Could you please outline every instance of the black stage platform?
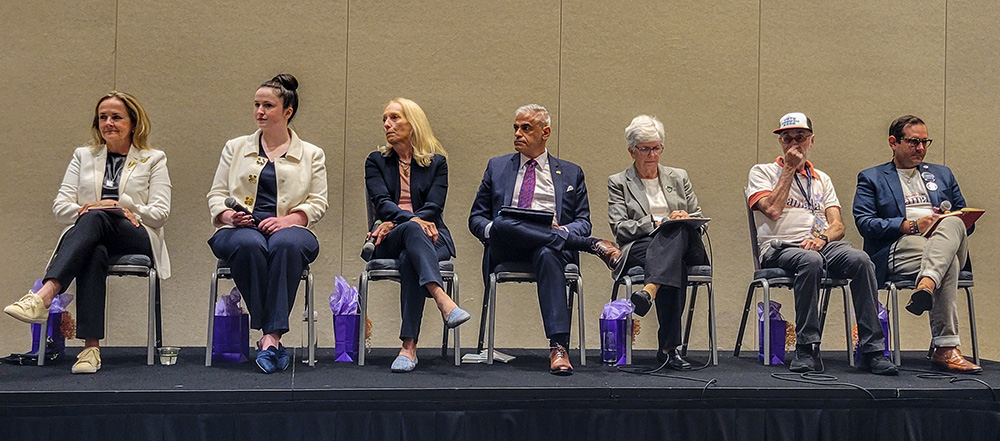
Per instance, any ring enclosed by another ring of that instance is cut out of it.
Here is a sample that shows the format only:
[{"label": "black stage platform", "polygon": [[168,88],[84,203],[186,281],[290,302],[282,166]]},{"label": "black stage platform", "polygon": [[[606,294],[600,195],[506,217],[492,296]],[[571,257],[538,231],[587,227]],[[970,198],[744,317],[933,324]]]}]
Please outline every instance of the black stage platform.
[{"label": "black stage platform", "polygon": [[[756,356],[735,358],[721,352],[719,366],[688,372],[662,371],[666,376],[628,374],[599,364],[598,351],[569,378],[547,374],[547,350],[505,350],[518,358],[509,364],[454,366],[435,349],[421,350],[417,372],[393,375],[388,369],[396,352],[385,348],[372,352],[365,367],[332,361],[332,350],[320,349],[318,364],[312,368],[297,362],[285,372],[264,376],[252,364],[203,366],[204,348],[183,348],[177,366],[145,366],[145,348],[107,348],[102,350],[103,366],[97,375],[70,375],[70,360],[46,367],[0,365],[0,436],[5,440],[141,439],[146,440],[533,440],[859,440],[1000,440],[1000,405],[991,387],[1000,385],[1000,362],[983,361],[984,374],[923,378],[920,371],[929,367],[923,353],[904,353],[904,370],[899,377],[879,377],[849,368],[843,352],[825,352],[826,372],[837,380],[819,384],[781,380],[773,375],[800,380],[783,366],[766,367],[757,363]],[[635,362],[648,365],[654,362],[652,352],[637,351]],[[691,352],[691,360],[704,363],[708,353]],[[579,362],[576,350],[571,352],[574,365]],[[71,361],[79,349],[69,349]]]}]

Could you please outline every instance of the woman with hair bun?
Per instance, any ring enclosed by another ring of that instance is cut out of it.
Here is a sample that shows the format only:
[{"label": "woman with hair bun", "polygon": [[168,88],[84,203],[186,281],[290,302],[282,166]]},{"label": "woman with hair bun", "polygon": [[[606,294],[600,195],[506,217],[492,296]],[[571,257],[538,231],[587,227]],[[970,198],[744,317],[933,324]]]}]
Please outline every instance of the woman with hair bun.
[{"label": "woman with hair bun", "polygon": [[[323,216],[328,207],[325,156],[323,149],[300,139],[288,125],[298,109],[298,81],[291,74],[280,74],[258,86],[254,98],[254,116],[258,129],[255,133],[228,141],[223,149],[208,200],[212,221],[217,230],[208,242],[215,256],[229,264],[235,284],[245,298],[251,318],[250,327],[262,330],[256,362],[259,369],[267,374],[286,369],[290,363],[290,357],[280,338],[289,330],[289,317],[302,272],[318,256],[319,244],[311,229]],[[227,206],[226,198],[232,198],[252,214],[241,213]]]},{"label": "woman with hair bun", "polygon": [[57,222],[67,225],[49,262],[42,286],[36,293],[32,291],[4,309],[7,314],[24,322],[45,324],[48,319],[50,306],[55,296],[76,280],[78,322],[76,335],[86,343],[72,367],[72,373],[96,373],[101,367],[99,341],[104,338],[106,280],[110,257],[141,253],[151,258],[161,280],[170,277],[170,264],[164,240],[163,226],[170,214],[171,186],[164,153],[149,146],[150,123],[145,111],[133,95],[113,90],[99,99],[95,108],[91,130],[93,140],[87,146],[76,148],[52,207]]},{"label": "woman with hair bun", "polygon": [[411,372],[417,365],[416,347],[425,299],[433,298],[447,327],[454,328],[470,319],[470,314],[457,306],[441,287],[443,282],[438,263],[455,255],[455,245],[443,219],[448,183],[448,170],[445,150],[435,137],[425,114],[415,102],[404,98],[396,98],[387,105],[382,116],[383,125],[387,146],[382,146],[368,156],[365,163],[365,172],[367,196],[380,223],[371,234],[375,239],[375,258],[390,258],[399,259],[402,319],[400,334],[402,349],[390,367],[393,372]]}]

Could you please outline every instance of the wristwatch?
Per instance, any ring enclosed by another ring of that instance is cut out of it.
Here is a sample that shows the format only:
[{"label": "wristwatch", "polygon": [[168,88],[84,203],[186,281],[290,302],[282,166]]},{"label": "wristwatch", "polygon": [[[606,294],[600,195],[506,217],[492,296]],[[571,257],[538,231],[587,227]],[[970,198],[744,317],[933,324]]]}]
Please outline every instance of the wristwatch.
[{"label": "wristwatch", "polygon": [[820,234],[816,236],[818,237],[817,238],[824,240],[826,244],[829,244],[830,242],[829,238],[824,234]]}]

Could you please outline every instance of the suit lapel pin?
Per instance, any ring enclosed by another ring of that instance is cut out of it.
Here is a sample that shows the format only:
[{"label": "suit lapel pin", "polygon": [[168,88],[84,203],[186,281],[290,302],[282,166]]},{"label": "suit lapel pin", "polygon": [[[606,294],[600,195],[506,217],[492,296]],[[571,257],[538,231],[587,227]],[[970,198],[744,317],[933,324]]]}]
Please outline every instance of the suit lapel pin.
[{"label": "suit lapel pin", "polygon": [[561,170],[556,170],[556,174],[561,174]]},{"label": "suit lapel pin", "polygon": [[132,160],[128,165],[127,168],[130,169],[134,166],[136,165],[136,161]]},{"label": "suit lapel pin", "polygon": [[146,163],[149,158],[150,157],[146,157],[142,159],[141,160],[142,163]]},{"label": "suit lapel pin", "polygon": [[673,192],[673,188],[670,186],[666,186],[665,188],[666,192],[671,193]]},{"label": "suit lapel pin", "polygon": [[257,161],[257,164],[262,166],[266,164],[267,160],[266,159],[262,157],[258,157]]},{"label": "suit lapel pin", "polygon": [[257,182],[257,175],[251,174],[248,177],[248,182],[252,184],[258,183]]},{"label": "suit lapel pin", "polygon": [[567,187],[566,191],[573,191],[574,189],[575,188],[571,185]]}]

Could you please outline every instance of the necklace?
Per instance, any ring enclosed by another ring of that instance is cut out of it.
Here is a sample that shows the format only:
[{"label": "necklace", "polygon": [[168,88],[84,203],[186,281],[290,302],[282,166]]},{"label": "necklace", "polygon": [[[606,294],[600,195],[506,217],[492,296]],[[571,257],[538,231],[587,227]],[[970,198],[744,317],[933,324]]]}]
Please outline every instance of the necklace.
[{"label": "necklace", "polygon": [[403,176],[408,178],[410,176],[410,172],[411,164],[407,162],[404,162],[400,160],[398,160],[398,162],[401,168]]}]

